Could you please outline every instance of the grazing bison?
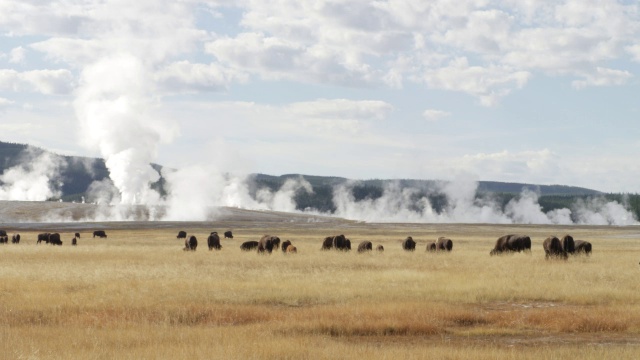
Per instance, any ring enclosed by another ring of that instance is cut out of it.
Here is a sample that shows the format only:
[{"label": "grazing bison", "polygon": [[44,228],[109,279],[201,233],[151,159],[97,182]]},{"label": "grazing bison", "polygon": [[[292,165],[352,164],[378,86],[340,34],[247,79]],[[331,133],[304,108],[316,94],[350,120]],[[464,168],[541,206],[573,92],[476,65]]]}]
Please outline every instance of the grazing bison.
[{"label": "grazing bison", "polygon": [[72,246],[77,246],[77,237],[74,237],[72,240]]},{"label": "grazing bison", "polygon": [[279,249],[280,247],[280,243],[281,241],[279,237],[274,237],[273,242],[272,241],[274,249]]},{"label": "grazing bison", "polygon": [[575,248],[575,252],[573,253],[578,254],[583,253],[589,256],[592,250],[592,246],[590,242],[581,240],[575,240],[574,242]]},{"label": "grazing bison", "polygon": [[20,240],[21,239],[20,234],[17,233],[12,235],[12,243],[15,244],[19,244]]},{"label": "grazing bison", "polygon": [[547,259],[552,256],[567,259],[567,252],[563,249],[561,241],[555,236],[551,236],[544,240],[543,245],[545,253],[545,258]]},{"label": "grazing bison", "polygon": [[561,242],[563,250],[569,254],[573,254],[575,251],[575,243],[574,238],[570,235],[566,235],[562,237]]},{"label": "grazing bison", "polygon": [[347,245],[345,236],[341,234],[333,237],[333,248],[335,248],[337,250],[345,250],[347,249]]},{"label": "grazing bison", "polygon": [[524,251],[531,251],[531,240],[529,236],[511,235],[507,242],[507,246],[509,249],[509,251],[515,251],[519,252]]},{"label": "grazing bison", "polygon": [[97,230],[93,232],[93,237],[95,238],[96,236],[102,238],[107,238],[107,236],[104,230]]},{"label": "grazing bison", "polygon": [[384,251],[384,246],[382,245],[378,245],[376,248],[377,251],[382,252]]},{"label": "grazing bison", "polygon": [[500,254],[504,252],[512,252],[531,251],[531,240],[529,236],[523,236],[519,235],[509,234],[510,235],[505,235],[497,239],[493,250],[491,250],[490,255]]},{"label": "grazing bison", "polygon": [[38,234],[38,238],[37,243],[38,244],[41,242],[47,243],[47,244],[49,243],[49,239],[50,233],[40,233],[42,234]]},{"label": "grazing bison", "polygon": [[266,252],[271,253],[276,243],[279,244],[280,240],[277,236],[265,235],[259,240],[257,251],[260,253]]},{"label": "grazing bison", "polygon": [[452,240],[444,237],[439,237],[436,242],[436,250],[439,251],[451,251],[452,249]]},{"label": "grazing bison", "polygon": [[321,250],[330,250],[333,246],[333,238],[335,237],[329,236],[324,239]]},{"label": "grazing bison", "polygon": [[514,235],[505,235],[500,237],[499,237],[496,242],[492,251],[491,249],[490,255],[494,255],[499,254],[506,251],[510,251],[510,249],[508,246],[508,239]]},{"label": "grazing bison", "polygon": [[259,244],[258,241],[247,241],[243,243],[242,243],[240,247],[241,250],[245,251],[249,251],[257,248]]},{"label": "grazing bison", "polygon": [[179,239],[186,239],[187,235],[188,234],[184,231],[179,231],[176,238]]},{"label": "grazing bison", "polygon": [[286,253],[289,254],[293,253],[297,253],[297,248],[295,246],[291,245],[286,248]]},{"label": "grazing bison", "polygon": [[217,232],[212,232],[209,236],[207,240],[209,250],[215,249],[220,251],[222,247],[221,247],[219,235],[218,236]]},{"label": "grazing bison", "polygon": [[362,241],[358,246],[358,247],[357,251],[360,253],[368,251],[371,251],[373,248],[372,242],[370,241]]},{"label": "grazing bison", "polygon": [[291,246],[291,242],[288,240],[287,240],[282,243],[281,248],[283,252],[286,252],[288,246]]},{"label": "grazing bison", "polygon": [[37,239],[37,244],[38,244],[43,241],[47,243],[49,242],[49,233],[40,233],[42,234],[38,234]]},{"label": "grazing bison", "polygon": [[48,243],[52,245],[61,245],[64,243],[61,241],[60,234],[58,233],[50,233],[48,239]]},{"label": "grazing bison", "polygon": [[346,236],[342,235],[330,236],[325,238],[321,250],[328,250],[333,248],[337,250],[347,251],[351,250],[351,244],[350,240],[345,237]]},{"label": "grazing bison", "polygon": [[412,239],[411,235],[404,240],[402,244],[402,248],[407,251],[413,251],[415,250],[416,242]]},{"label": "grazing bison", "polygon": [[196,237],[192,235],[187,239],[185,241],[185,248],[182,250],[187,251],[196,251],[196,250],[198,243],[197,239]]},{"label": "grazing bison", "polygon": [[225,240],[227,238],[233,239],[233,236],[232,231],[228,231],[224,232],[224,236]]},{"label": "grazing bison", "polygon": [[4,236],[0,235],[0,243],[3,244],[8,243],[8,236]]},{"label": "grazing bison", "polygon": [[430,252],[434,252],[438,249],[437,248],[436,242],[431,242],[433,243],[428,244],[426,248],[427,251]]}]

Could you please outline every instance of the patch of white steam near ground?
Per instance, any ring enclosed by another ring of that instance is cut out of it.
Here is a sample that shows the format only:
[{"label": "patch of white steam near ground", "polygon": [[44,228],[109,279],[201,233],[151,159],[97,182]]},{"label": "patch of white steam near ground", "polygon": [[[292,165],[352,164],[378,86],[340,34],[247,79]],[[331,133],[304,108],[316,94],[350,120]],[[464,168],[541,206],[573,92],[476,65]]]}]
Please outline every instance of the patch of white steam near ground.
[{"label": "patch of white steam near ground", "polygon": [[0,200],[10,200],[41,201],[60,196],[60,182],[54,180],[59,179],[59,173],[64,165],[63,161],[57,156],[49,153],[38,151],[29,147],[19,155],[21,163],[5,170],[0,176]]},{"label": "patch of white steam near ground", "polygon": [[[446,197],[446,206],[438,212],[420,189],[402,187],[399,182],[388,182],[379,198],[356,200],[352,192],[358,181],[351,181],[335,187],[333,193],[334,213],[321,213],[313,209],[302,211],[296,209],[295,195],[301,191],[313,193],[312,185],[301,177],[287,180],[276,192],[265,188],[252,190],[251,177],[225,174],[211,166],[200,164],[177,170],[164,170],[165,188],[168,196],[163,197],[149,185],[161,176],[149,166],[154,175],[132,169],[133,177],[142,174],[139,179],[122,181],[108,179],[93,182],[88,190],[88,200],[98,205],[92,212],[75,221],[117,221],[140,220],[202,221],[215,219],[217,208],[225,206],[245,209],[326,215],[355,220],[371,222],[429,223],[557,224],[614,225],[637,225],[638,221],[625,204],[597,197],[576,201],[570,209],[565,208],[544,212],[538,201],[538,194],[532,191],[525,191],[508,202],[504,208],[495,199],[477,197],[477,182],[463,178],[449,182],[441,182],[428,192]],[[0,177],[0,200],[44,201],[50,198],[60,196],[62,183],[60,172],[66,164],[59,156],[29,148],[21,156],[22,163],[6,170]],[[126,161],[125,170],[137,162],[129,159],[143,159],[146,155],[135,155],[136,150],[127,149],[115,159]],[[55,213],[42,221],[73,221],[70,215]]]},{"label": "patch of white steam near ground", "polygon": [[436,212],[427,197],[415,198],[421,191],[411,188],[402,188],[396,181],[385,186],[382,196],[376,199],[365,199],[356,201],[352,191],[357,182],[349,182],[334,188],[333,202],[336,207],[334,215],[348,219],[373,222],[436,223],[483,223],[506,224],[553,224],[566,225],[573,224],[596,225],[637,225],[638,221],[625,205],[614,201],[607,201],[602,198],[592,198],[587,201],[578,201],[569,209],[565,208],[553,210],[545,213],[538,202],[538,194],[532,191],[525,191],[507,203],[503,210],[499,203],[490,199],[480,199],[476,198],[477,182],[460,179],[452,182],[442,182],[432,191],[446,196],[447,204],[440,212]]}]

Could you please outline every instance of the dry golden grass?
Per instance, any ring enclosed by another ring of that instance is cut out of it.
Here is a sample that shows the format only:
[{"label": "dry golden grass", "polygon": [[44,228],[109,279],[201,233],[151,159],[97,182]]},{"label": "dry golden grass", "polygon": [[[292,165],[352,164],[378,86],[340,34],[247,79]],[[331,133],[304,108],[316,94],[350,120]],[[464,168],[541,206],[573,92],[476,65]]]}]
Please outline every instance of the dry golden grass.
[{"label": "dry golden grass", "polygon": [[[246,221],[203,224],[106,223],[108,239],[92,239],[86,230],[77,247],[69,246],[75,224],[59,225],[65,246],[35,245],[36,231],[21,231],[23,243],[0,245],[0,357],[4,359],[158,359],[162,358],[263,359],[492,359],[601,358],[632,359],[640,357],[640,290],[639,273],[640,227],[559,227],[537,226],[375,224],[344,223],[322,224],[252,223]],[[568,233],[593,243],[593,256],[573,256],[567,261],[544,259],[541,241],[550,234],[561,236]],[[291,240],[298,249],[298,254],[241,252],[239,246],[243,241],[254,240],[267,233]],[[385,253],[319,251],[323,237],[341,232],[351,239],[354,247],[362,240],[384,245]],[[532,254],[488,256],[497,237],[509,233],[529,234],[533,240]],[[209,252],[205,237],[212,230],[222,231],[233,228],[236,239],[222,239],[223,250]],[[454,239],[452,254],[426,253],[426,244],[443,235]],[[180,228],[199,237],[197,252],[182,252],[183,242],[174,237]],[[400,241],[410,234],[419,243],[415,253],[401,251]]]}]

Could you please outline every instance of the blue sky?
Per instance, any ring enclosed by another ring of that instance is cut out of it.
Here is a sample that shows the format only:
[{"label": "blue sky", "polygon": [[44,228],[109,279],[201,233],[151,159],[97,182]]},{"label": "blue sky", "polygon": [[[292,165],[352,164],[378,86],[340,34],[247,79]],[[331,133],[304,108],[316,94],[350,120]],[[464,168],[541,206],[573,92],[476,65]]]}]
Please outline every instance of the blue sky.
[{"label": "blue sky", "polygon": [[640,192],[640,100],[640,5],[634,1],[534,1],[508,0],[416,1],[292,0],[72,1],[0,0],[0,140],[33,144],[65,154],[105,157],[127,174],[140,163],[151,161],[172,167],[209,166],[229,172],[298,173],[364,178],[473,179],[582,186],[610,192]]}]

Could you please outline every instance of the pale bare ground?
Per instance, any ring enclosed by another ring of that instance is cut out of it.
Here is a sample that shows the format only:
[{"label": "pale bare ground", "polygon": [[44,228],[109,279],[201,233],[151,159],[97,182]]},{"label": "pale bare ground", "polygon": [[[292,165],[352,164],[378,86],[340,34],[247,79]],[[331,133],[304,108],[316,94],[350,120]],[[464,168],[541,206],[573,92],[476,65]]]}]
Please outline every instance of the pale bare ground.
[{"label": "pale bare ground", "polygon": [[[273,213],[230,210],[228,217],[209,222],[6,223],[0,227],[23,235],[20,245],[0,245],[0,357],[7,359],[194,359],[429,359],[433,358],[466,359],[567,359],[634,359],[640,357],[640,227],[520,226],[457,224],[374,224]],[[567,234],[589,241],[595,246],[592,256],[573,256],[567,261],[545,260],[541,243],[546,236]],[[267,256],[239,250],[242,241],[255,240],[265,234],[277,235],[296,244],[299,253],[286,256],[279,250]],[[345,234],[355,246],[365,239],[385,246],[385,252],[362,254],[319,250],[324,236]],[[496,238],[507,233],[529,234],[533,241],[532,253],[489,257]],[[452,254],[426,253],[425,244],[445,235],[455,241]],[[235,239],[222,239],[222,251],[208,251],[205,237],[212,231],[233,230]],[[64,246],[35,245],[36,234],[45,231],[60,231]],[[175,238],[179,229],[199,237],[199,246],[196,252],[182,252],[182,241]],[[419,243],[415,253],[401,250],[401,240],[410,235]],[[91,239],[92,229],[106,229],[108,239]],[[68,246],[76,230],[82,234],[77,247]]]}]

